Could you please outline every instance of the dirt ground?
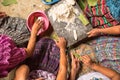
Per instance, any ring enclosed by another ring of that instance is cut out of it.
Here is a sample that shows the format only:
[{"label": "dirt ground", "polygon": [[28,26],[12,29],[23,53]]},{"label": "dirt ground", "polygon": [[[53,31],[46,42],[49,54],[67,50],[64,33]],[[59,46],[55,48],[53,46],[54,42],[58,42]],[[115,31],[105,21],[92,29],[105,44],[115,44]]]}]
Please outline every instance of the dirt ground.
[{"label": "dirt ground", "polygon": [[[27,19],[28,15],[32,12],[38,10],[43,10],[43,11],[51,7],[47,5],[46,5],[41,2],[41,0],[17,0],[17,4],[13,4],[9,6],[3,6],[1,3],[3,0],[0,0],[0,13],[2,10],[2,12],[6,12],[7,15],[14,17],[21,17],[19,18]],[[13,80],[14,70],[12,71],[11,72],[8,76],[9,77],[4,78],[0,78],[0,80]]]},{"label": "dirt ground", "polygon": [[4,11],[5,12],[10,16],[18,17],[26,19],[29,14],[34,11],[39,10],[43,10],[43,11],[49,8],[50,6],[43,4],[41,0],[17,0],[17,4],[13,4],[9,6],[3,6],[1,3],[3,0],[0,0],[0,7],[0,11]]}]

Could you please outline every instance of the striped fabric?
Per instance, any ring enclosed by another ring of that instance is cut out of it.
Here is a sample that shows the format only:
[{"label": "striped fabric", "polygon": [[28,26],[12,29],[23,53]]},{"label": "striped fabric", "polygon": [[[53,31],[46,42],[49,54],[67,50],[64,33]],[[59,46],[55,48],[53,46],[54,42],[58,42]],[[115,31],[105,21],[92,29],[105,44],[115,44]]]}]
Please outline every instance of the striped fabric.
[{"label": "striped fabric", "polygon": [[[56,76],[58,72],[59,65],[60,53],[59,55],[60,51],[59,53],[59,48],[56,46],[55,41],[49,38],[41,38],[36,44],[35,49],[33,55],[30,59],[29,58],[27,63],[30,68],[31,72],[32,75],[33,73],[33,75],[30,76],[35,76],[34,72],[35,71],[33,70],[38,71],[36,75],[40,75],[40,74],[43,75],[40,73],[39,72],[39,70],[46,71],[49,73],[50,73]],[[39,77],[37,76],[36,76],[35,79]]]},{"label": "striped fabric", "polygon": [[93,48],[95,50],[98,61],[102,63],[101,64],[105,66],[113,69],[120,73],[120,38],[119,37],[111,36],[101,36],[97,38],[89,42],[88,42]]},{"label": "striped fabric", "polygon": [[12,39],[13,38],[11,38],[8,36],[4,35],[0,35],[0,78],[5,77],[7,76],[9,72],[13,69],[20,63],[25,60],[27,55],[26,56],[26,52],[24,48],[19,48],[17,47]]},{"label": "striped fabric", "polygon": [[[120,73],[120,36],[114,36],[104,35],[102,36],[97,37],[99,38],[94,38],[94,39],[88,42],[94,49],[95,50],[98,61],[102,62],[100,63],[105,66],[113,69]],[[86,15],[93,26],[95,28],[105,28],[115,26],[119,24],[119,21],[118,21],[113,18],[109,9],[110,8],[106,6],[106,0],[98,0],[98,4],[95,6],[90,7],[88,6],[86,7],[85,12]]]},{"label": "striped fabric", "polygon": [[92,7],[88,6],[86,7],[85,12],[86,15],[91,23],[92,23],[93,27],[100,28],[106,28],[111,26],[115,26],[115,25],[119,24],[119,22],[113,18],[108,7],[106,5],[106,0],[98,0],[98,4],[97,5]]}]

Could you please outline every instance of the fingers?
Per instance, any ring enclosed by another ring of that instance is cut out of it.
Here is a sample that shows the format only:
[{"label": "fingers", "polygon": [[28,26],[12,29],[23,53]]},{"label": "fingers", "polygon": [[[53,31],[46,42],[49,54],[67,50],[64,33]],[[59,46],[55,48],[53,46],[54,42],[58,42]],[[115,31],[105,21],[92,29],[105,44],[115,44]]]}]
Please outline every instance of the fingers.
[{"label": "fingers", "polygon": [[5,17],[6,16],[5,12],[0,12],[0,17]]},{"label": "fingers", "polygon": [[56,40],[56,43],[61,43],[59,42],[63,43],[66,43],[66,41],[64,37],[59,37],[57,42]]},{"label": "fingers", "polygon": [[0,12],[0,14],[5,14],[5,12]]},{"label": "fingers", "polygon": [[43,21],[39,19],[37,19],[36,22],[38,25],[42,25],[43,23]]},{"label": "fingers", "polygon": [[78,68],[80,66],[79,59],[76,59],[77,64]]},{"label": "fingers", "polygon": [[71,54],[71,59],[77,62],[81,62],[80,61],[79,57],[75,57],[73,53],[69,53]]},{"label": "fingers", "polygon": [[92,29],[91,32],[90,30],[87,34],[89,38],[90,37],[94,36],[93,33]]},{"label": "fingers", "polygon": [[37,31],[42,27],[43,27],[43,21],[39,19],[37,19],[34,24],[33,26],[34,26]]},{"label": "fingers", "polygon": [[94,29],[93,29],[87,33],[88,37],[92,37],[97,36],[101,33],[101,29],[96,28]]},{"label": "fingers", "polygon": [[73,59],[74,61],[74,55],[71,53],[70,53],[72,61]]},{"label": "fingers", "polygon": [[5,12],[0,12],[0,15],[6,15]]},{"label": "fingers", "polygon": [[38,23],[40,20],[38,19],[34,22]]},{"label": "fingers", "polygon": [[94,35],[93,34],[89,34],[88,37],[93,37]]},{"label": "fingers", "polygon": [[82,56],[82,62],[85,64],[87,64],[87,57],[86,56]]},{"label": "fingers", "polygon": [[54,40],[56,44],[57,44],[59,40]]},{"label": "fingers", "polygon": [[82,55],[82,60],[85,60],[90,59],[89,55],[84,55],[83,57]]},{"label": "fingers", "polygon": [[66,42],[64,41],[66,41],[64,37],[60,37],[59,40],[60,41]]},{"label": "fingers", "polygon": [[58,44],[60,40],[60,36],[58,39],[59,40],[55,40],[56,44]]},{"label": "fingers", "polygon": [[32,32],[31,33],[36,35],[40,29],[42,26],[43,28],[43,21],[38,19],[37,19],[33,25],[32,30]]},{"label": "fingers", "polygon": [[87,35],[91,34],[91,32],[90,30],[87,34],[89,34]]},{"label": "fingers", "polygon": [[43,27],[43,21],[41,19],[38,23],[39,26],[40,24],[40,27]]},{"label": "fingers", "polygon": [[88,35],[92,34],[95,30],[95,29],[90,30],[92,31],[87,32]]},{"label": "fingers", "polygon": [[66,49],[66,42],[65,38],[61,37],[60,38],[59,36],[58,41],[56,41],[56,45],[61,49]]},{"label": "fingers", "polygon": [[86,55],[82,56],[82,61],[85,65],[90,66],[91,66],[92,62],[91,57],[90,59],[89,55]]}]

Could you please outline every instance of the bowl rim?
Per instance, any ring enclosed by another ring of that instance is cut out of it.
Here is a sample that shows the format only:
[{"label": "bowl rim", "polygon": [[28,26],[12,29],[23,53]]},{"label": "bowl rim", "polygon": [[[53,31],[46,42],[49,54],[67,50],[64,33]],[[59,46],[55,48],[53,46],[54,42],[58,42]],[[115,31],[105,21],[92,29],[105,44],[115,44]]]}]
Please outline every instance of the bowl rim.
[{"label": "bowl rim", "polygon": [[46,30],[42,31],[43,32],[40,31],[39,30],[37,35],[39,35],[48,29],[49,25],[49,20],[47,16],[44,11],[40,10],[39,10],[32,12],[28,15],[26,23],[27,25],[27,27],[31,33],[31,29],[29,25],[29,19],[32,14],[38,13],[42,13],[45,17],[45,18],[47,21],[47,26]]}]

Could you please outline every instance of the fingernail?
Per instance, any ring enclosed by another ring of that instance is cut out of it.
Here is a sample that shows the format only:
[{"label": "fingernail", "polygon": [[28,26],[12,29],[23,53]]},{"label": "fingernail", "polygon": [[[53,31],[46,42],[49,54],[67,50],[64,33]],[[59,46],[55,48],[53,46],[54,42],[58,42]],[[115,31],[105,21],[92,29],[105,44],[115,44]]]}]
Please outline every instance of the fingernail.
[{"label": "fingernail", "polygon": [[88,33],[90,32],[86,33],[86,34],[90,34]]}]

